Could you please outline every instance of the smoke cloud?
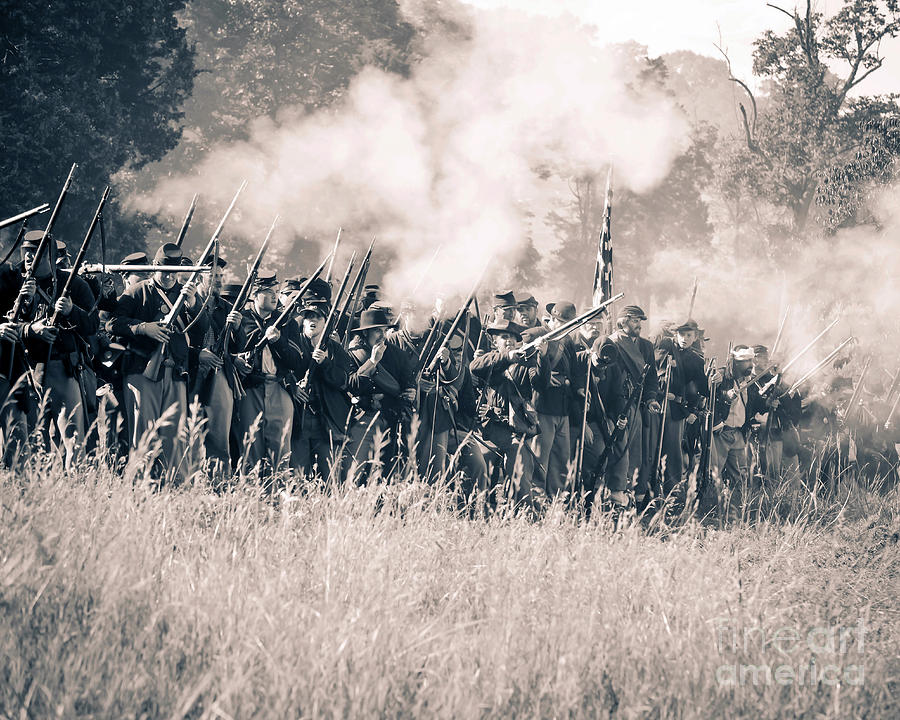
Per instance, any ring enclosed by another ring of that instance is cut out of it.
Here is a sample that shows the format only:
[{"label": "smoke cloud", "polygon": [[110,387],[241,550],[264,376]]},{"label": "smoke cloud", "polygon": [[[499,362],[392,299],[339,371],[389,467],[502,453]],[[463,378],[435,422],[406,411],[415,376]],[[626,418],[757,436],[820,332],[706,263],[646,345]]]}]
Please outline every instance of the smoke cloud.
[{"label": "smoke cloud", "polygon": [[[228,231],[257,241],[276,212],[283,216],[279,240],[290,267],[289,248],[302,237],[318,242],[320,256],[329,250],[338,226],[343,226],[347,244],[362,250],[373,234],[378,236],[377,256],[390,258],[381,281],[390,298],[431,301],[436,291],[465,295],[490,257],[492,266],[484,290],[502,284],[524,249],[528,236],[555,202],[547,177],[604,171],[612,163],[618,185],[645,192],[666,175],[672,161],[688,145],[688,124],[670,97],[650,88],[635,89],[641,65],[620,49],[599,47],[593,31],[571,18],[538,18],[509,10],[468,12],[459,6],[450,6],[464,33],[428,39],[424,58],[405,79],[368,68],[356,77],[340,105],[310,115],[297,108],[285,108],[274,118],[259,118],[250,126],[247,140],[214,146],[191,174],[163,179],[152,193],[132,199],[132,208],[177,222],[187,200],[198,188],[216,209],[224,207],[243,178],[250,181]],[[554,242],[537,230],[537,241],[546,251]],[[314,263],[307,255],[308,265],[285,268],[299,275]],[[439,252],[425,283],[421,275]]]}]

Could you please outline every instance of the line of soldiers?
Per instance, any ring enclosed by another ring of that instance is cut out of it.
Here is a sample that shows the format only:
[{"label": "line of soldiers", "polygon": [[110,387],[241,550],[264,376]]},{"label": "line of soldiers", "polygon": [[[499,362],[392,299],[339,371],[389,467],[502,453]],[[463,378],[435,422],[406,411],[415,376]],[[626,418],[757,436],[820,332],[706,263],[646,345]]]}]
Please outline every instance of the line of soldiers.
[{"label": "line of soldiers", "polygon": [[[553,333],[577,317],[575,304],[560,300],[541,307],[533,296],[503,292],[493,296],[492,313],[482,318],[465,307],[453,319],[440,309],[401,305],[396,318],[374,285],[366,286],[359,312],[331,324],[337,299],[329,282],[299,278],[280,283],[274,273],[258,272],[245,303],[237,307],[242,285],[224,283],[227,263],[215,254],[199,284],[171,268],[192,264],[177,244],[163,244],[151,260],[162,271],[76,276],[70,282],[64,245],[55,243],[26,281],[42,231],[25,233],[19,262],[0,267],[0,314],[24,300],[19,318],[0,323],[0,390],[6,462],[12,462],[33,432],[63,447],[72,462],[82,445],[98,441],[85,435],[100,408],[118,420],[108,441],[125,453],[151,456],[156,476],[174,481],[183,476],[183,458],[192,439],[183,429],[192,402],[200,404],[204,419],[202,442],[211,475],[222,483],[235,474],[257,473],[264,483],[282,483],[291,471],[360,482],[411,470],[424,478],[458,474],[467,493],[477,490],[536,509],[560,494],[605,508],[645,507],[656,497],[683,503],[687,476],[695,470],[738,484],[753,471],[774,481],[799,465],[803,404],[774,370],[746,380],[770,364],[766,347],[735,346],[723,367],[711,367],[703,355],[704,333],[693,319],[665,328],[654,343],[640,336],[647,315],[636,305],[623,306],[612,317],[598,316],[560,337]],[[142,252],[125,257],[122,266],[142,267],[151,262]],[[45,393],[48,405],[39,413],[38,398]]]}]

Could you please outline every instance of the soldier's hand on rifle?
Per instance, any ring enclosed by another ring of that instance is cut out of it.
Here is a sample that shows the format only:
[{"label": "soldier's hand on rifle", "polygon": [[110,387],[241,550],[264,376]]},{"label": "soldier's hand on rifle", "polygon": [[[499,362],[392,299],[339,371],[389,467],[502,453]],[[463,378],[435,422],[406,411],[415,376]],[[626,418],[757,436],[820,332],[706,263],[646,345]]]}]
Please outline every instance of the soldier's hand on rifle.
[{"label": "soldier's hand on rifle", "polygon": [[36,293],[37,287],[36,281],[32,278],[24,282],[20,290],[20,294],[27,299],[31,299],[34,295]]},{"label": "soldier's hand on rifle", "polygon": [[598,354],[594,352],[591,352],[590,357],[591,363],[593,367],[595,367],[599,366],[600,359]]},{"label": "soldier's hand on rifle", "polygon": [[49,325],[43,320],[37,320],[31,324],[30,329],[34,335],[47,342],[54,342],[58,335],[58,329]]},{"label": "soldier's hand on rifle", "polygon": [[318,348],[313,350],[312,357],[315,362],[320,365],[324,363],[328,356],[327,351],[322,348]]},{"label": "soldier's hand on rifle", "polygon": [[655,400],[652,400],[647,403],[647,410],[652,413],[661,413],[661,407],[659,402]]},{"label": "soldier's hand on rifle", "polygon": [[0,339],[8,341],[17,342],[20,337],[20,326],[16,323],[7,322],[0,324]]},{"label": "soldier's hand on rifle", "polygon": [[54,308],[56,312],[64,316],[68,316],[73,308],[73,303],[69,297],[60,297],[56,302]]},{"label": "soldier's hand on rifle", "polygon": [[235,328],[239,326],[242,322],[242,315],[240,311],[236,310],[231,310],[228,314],[226,320],[226,324],[230,326]]},{"label": "soldier's hand on rifle", "polygon": [[670,401],[675,401],[676,399],[676,397],[674,393],[670,392],[668,393],[667,394],[667,399]]},{"label": "soldier's hand on rifle", "polygon": [[216,354],[205,348],[200,350],[199,357],[199,363],[201,368],[206,369],[213,369],[217,370],[221,369],[223,362]]},{"label": "soldier's hand on rifle", "polygon": [[778,408],[780,404],[780,399],[776,397],[772,397],[767,400],[766,406],[774,410]]},{"label": "soldier's hand on rifle", "polygon": [[310,401],[310,395],[308,391],[299,385],[294,387],[293,392],[294,397],[301,402],[306,403]]},{"label": "soldier's hand on rifle", "polygon": [[242,355],[234,355],[234,366],[238,371],[240,373],[244,375],[248,374],[252,370],[251,366],[246,358]]},{"label": "soldier's hand on rifle", "polygon": [[685,418],[685,422],[688,424],[692,424],[698,420],[697,416],[695,413],[691,413]]},{"label": "soldier's hand on rifle", "polygon": [[185,294],[186,304],[193,305],[196,297],[197,289],[197,283],[189,281],[183,285],[183,290]]},{"label": "soldier's hand on rifle", "polygon": [[373,364],[377,364],[380,362],[384,355],[386,347],[385,343],[381,342],[372,347],[370,359]]},{"label": "soldier's hand on rifle", "polygon": [[710,384],[720,384],[724,379],[724,372],[721,370],[717,370],[711,375],[709,380]]},{"label": "soldier's hand on rifle", "polygon": [[619,430],[624,430],[627,426],[627,417],[623,415],[619,417],[616,426]]},{"label": "soldier's hand on rifle", "polygon": [[476,349],[473,355],[473,359],[477,359],[485,354],[485,351],[481,348],[477,348],[479,349]]},{"label": "soldier's hand on rifle", "polygon": [[279,329],[273,325],[268,327],[265,332],[264,337],[268,342],[276,342],[281,338],[281,334]]},{"label": "soldier's hand on rifle", "polygon": [[440,359],[441,365],[447,365],[450,361],[450,352],[449,348],[445,346],[441,350]]},{"label": "soldier's hand on rifle", "polygon": [[158,322],[145,322],[138,325],[137,333],[143,335],[161,343],[165,343],[169,341],[171,334],[171,330],[164,325]]},{"label": "soldier's hand on rifle", "polygon": [[401,393],[401,397],[402,397],[406,400],[411,403],[415,401],[416,395],[416,388],[408,388]]}]

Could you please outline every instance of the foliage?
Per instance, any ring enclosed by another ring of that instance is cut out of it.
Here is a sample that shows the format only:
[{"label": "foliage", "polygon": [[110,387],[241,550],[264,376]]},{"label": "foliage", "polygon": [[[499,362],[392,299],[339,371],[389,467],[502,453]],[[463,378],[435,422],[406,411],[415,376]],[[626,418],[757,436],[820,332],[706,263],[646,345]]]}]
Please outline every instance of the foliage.
[{"label": "foliage", "polygon": [[[58,227],[60,236],[70,242],[80,242],[103,188],[122,167],[139,168],[171,151],[181,137],[182,105],[191,92],[195,75],[193,49],[175,15],[184,7],[184,0],[135,0],[129,3],[78,0],[64,3],[0,0],[0,44],[0,124],[4,133],[3,168],[0,174],[0,196],[7,214],[47,201],[53,204],[72,162],[79,163],[74,185]],[[114,200],[106,210],[108,219],[116,213]]]}]

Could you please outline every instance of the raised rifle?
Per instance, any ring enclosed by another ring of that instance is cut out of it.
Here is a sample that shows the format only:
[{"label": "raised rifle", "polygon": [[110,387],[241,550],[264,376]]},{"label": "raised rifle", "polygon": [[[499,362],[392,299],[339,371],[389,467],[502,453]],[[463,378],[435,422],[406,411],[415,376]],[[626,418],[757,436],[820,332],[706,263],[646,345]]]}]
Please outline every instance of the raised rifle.
[{"label": "raised rifle", "polygon": [[655,462],[651,469],[653,474],[651,486],[657,497],[662,497],[662,484],[661,479],[662,471],[661,467],[664,436],[666,417],[669,404],[669,394],[671,385],[672,365],[671,357],[667,356],[663,399],[660,413],[659,438],[654,456]]},{"label": "raised rifle", "polygon": [[820,371],[823,368],[845,347],[855,339],[851,336],[844,341],[810,370],[793,384],[787,391],[781,394],[781,398],[794,392],[805,382]]},{"label": "raised rifle", "polygon": [[862,393],[863,385],[867,376],[871,363],[871,356],[867,356],[864,361],[864,364],[858,381],[848,402],[844,415],[844,421],[849,424],[856,408]]},{"label": "raised rifle", "polygon": [[[197,265],[202,267],[213,253],[226,222],[247,182],[243,181],[236,193],[201,255]],[[172,328],[187,300],[188,287],[193,285],[199,276],[199,270],[194,270],[187,283],[182,286],[178,296],[169,311],[160,323],[167,328]],[[149,359],[143,375],[150,380],[157,380],[167,343],[161,341]]]},{"label": "raised rifle", "polygon": [[198,194],[194,194],[191,203],[176,240],[175,243],[179,248],[182,247],[185,238],[197,204]]},{"label": "raised rifle", "polygon": [[695,502],[699,503],[702,498],[710,479],[710,464],[714,437],[713,430],[715,426],[715,404],[718,386],[718,382],[714,379],[716,375],[716,360],[714,357],[710,363],[710,368],[708,374],[710,378],[709,385],[708,405],[704,424],[700,459],[697,471],[697,485]]},{"label": "raised rifle", "polygon": [[330,258],[325,278],[326,282],[330,283],[332,275],[333,264],[337,255],[340,243],[342,232],[342,227],[339,227],[333,249]]},{"label": "raised rifle", "polygon": [[559,327],[521,346],[517,351],[523,354],[540,345],[563,337],[583,325],[599,316],[603,309],[608,306],[624,297],[624,293],[620,293],[568,321]]},{"label": "raised rifle", "polygon": [[[276,319],[271,325],[276,328],[281,328],[289,318],[293,312],[295,307],[311,284],[320,276],[330,257],[330,253],[320,264],[314,272],[301,286],[292,296]],[[254,353],[262,350],[268,342],[267,338],[263,336],[252,349]]]},{"label": "raised rifle", "polygon": [[212,267],[209,265],[193,265],[189,266],[175,265],[138,265],[116,264],[89,263],[82,266],[81,271],[84,273],[108,273],[149,274],[158,272],[167,273],[178,273],[195,272],[200,274],[212,272]]},{"label": "raised rifle", "polygon": [[21,221],[26,221],[33,216],[39,214],[46,212],[49,208],[48,202],[41,205],[1,221],[0,222],[0,229],[7,227]]},{"label": "raised rifle", "polygon": [[[74,260],[65,283],[56,301],[68,297],[71,291],[71,286],[81,267],[105,205],[110,193],[110,187],[106,186],[85,237]],[[42,386],[45,365],[39,363],[35,367],[33,376],[35,383],[38,387]],[[49,327],[56,327],[60,313],[55,308],[49,320]],[[53,342],[48,342],[47,361],[49,363]]]},{"label": "raised rifle", "polygon": [[345,350],[349,346],[351,326],[356,313],[362,289],[366,279],[375,242],[374,236],[365,255],[349,292],[346,296],[338,313],[336,328],[340,329],[345,317],[344,334],[341,341]]}]

